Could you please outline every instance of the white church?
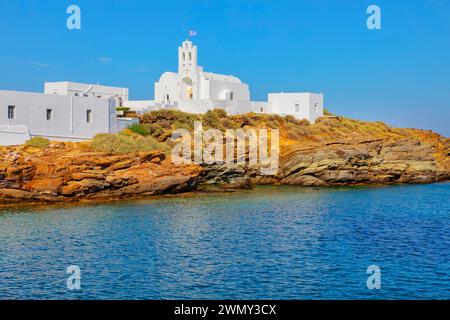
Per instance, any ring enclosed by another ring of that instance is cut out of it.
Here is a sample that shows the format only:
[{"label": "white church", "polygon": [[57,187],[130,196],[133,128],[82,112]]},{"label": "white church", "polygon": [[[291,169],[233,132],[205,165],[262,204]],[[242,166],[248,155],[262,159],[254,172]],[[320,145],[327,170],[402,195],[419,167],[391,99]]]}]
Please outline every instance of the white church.
[{"label": "white church", "polygon": [[249,87],[236,77],[206,72],[198,64],[197,46],[186,39],[178,50],[178,72],[165,72],[155,84],[154,100],[140,101],[129,100],[128,88],[69,82],[45,82],[44,93],[0,90],[0,145],[14,145],[21,144],[34,137],[42,137],[58,141],[80,141],[92,139],[97,133],[116,133],[134,123],[140,122],[138,118],[124,118],[119,116],[117,107],[127,107],[139,113],[161,109],[171,109],[194,113],[203,113],[209,110],[218,108],[226,110],[228,114],[240,114],[249,112],[286,115],[291,115],[299,119],[306,119],[312,123],[323,114],[323,95],[309,92],[297,93],[268,93],[268,101],[261,102],[251,101]]},{"label": "white church", "polygon": [[306,119],[312,123],[319,117],[323,116],[323,94],[307,92],[291,93],[268,93],[268,101],[251,101],[249,87],[237,77],[206,72],[198,64],[198,47],[186,39],[178,49],[178,72],[165,72],[155,84],[154,93],[154,100],[146,101],[125,101],[125,105],[137,111],[153,110],[163,108],[179,110],[192,113],[203,113],[211,109],[220,108],[226,110],[228,114],[239,114],[252,112],[285,115],[291,115],[299,119]]}]

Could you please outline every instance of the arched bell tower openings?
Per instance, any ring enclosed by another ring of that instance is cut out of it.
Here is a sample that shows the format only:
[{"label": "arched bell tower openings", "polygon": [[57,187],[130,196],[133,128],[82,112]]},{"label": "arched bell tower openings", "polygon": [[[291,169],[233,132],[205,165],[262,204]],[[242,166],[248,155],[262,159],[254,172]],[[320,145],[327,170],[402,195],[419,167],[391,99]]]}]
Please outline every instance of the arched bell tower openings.
[{"label": "arched bell tower openings", "polygon": [[178,72],[184,76],[190,76],[193,74],[197,73],[197,46],[193,45],[192,41],[185,40],[179,48],[179,68]]}]

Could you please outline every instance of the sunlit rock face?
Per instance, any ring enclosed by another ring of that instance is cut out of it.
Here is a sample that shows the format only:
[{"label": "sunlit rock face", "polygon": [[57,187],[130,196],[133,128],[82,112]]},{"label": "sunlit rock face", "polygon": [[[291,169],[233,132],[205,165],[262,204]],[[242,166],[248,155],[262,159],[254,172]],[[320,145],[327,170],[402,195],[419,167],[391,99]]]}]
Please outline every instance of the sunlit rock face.
[{"label": "sunlit rock face", "polygon": [[183,192],[192,190],[196,184],[196,179],[202,171],[201,167],[194,165],[173,165],[161,151],[140,152],[132,154],[120,155],[108,154],[97,152],[83,152],[76,148],[76,144],[70,143],[55,143],[45,150],[36,150],[22,146],[14,147],[5,147],[1,149],[2,160],[0,164],[0,203],[49,202],[63,202],[85,200],[108,200],[132,198],[140,196]]}]

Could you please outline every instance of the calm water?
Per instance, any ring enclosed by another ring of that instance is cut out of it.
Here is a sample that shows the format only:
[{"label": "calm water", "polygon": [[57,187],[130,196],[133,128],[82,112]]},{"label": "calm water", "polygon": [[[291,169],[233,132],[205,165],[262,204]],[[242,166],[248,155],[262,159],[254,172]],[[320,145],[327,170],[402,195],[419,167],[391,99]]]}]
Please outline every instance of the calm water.
[{"label": "calm water", "polygon": [[[140,201],[118,204],[42,209],[37,208],[0,209],[0,298],[67,299],[119,298],[132,299],[199,299],[206,298],[225,299],[349,299],[404,299],[423,298],[450,299],[450,184],[429,185],[364,188],[334,188],[266,187],[240,193]],[[69,291],[66,286],[68,265],[78,265],[82,271],[81,291]],[[381,267],[381,290],[368,290],[366,268],[373,264]]]}]

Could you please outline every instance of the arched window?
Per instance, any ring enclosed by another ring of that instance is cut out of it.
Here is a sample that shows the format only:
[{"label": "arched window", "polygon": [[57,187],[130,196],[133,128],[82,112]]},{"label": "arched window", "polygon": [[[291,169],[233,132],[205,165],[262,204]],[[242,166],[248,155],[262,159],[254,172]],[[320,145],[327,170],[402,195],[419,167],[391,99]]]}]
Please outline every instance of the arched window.
[{"label": "arched window", "polygon": [[184,51],[182,55],[183,57],[183,61],[187,60],[186,59],[185,53]]},{"label": "arched window", "polygon": [[189,52],[189,61],[192,61],[192,54],[193,53]]}]

